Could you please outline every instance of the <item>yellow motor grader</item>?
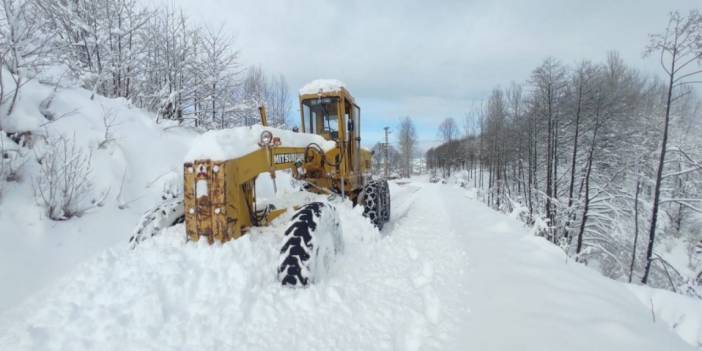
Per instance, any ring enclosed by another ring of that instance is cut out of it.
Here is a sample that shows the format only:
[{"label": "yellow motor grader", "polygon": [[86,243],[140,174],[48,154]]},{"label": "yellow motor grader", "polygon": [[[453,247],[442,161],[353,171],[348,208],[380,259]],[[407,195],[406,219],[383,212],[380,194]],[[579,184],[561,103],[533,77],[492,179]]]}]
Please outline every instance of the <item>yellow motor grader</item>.
[{"label": "yellow motor grader", "polygon": [[[198,159],[184,163],[183,196],[173,197],[146,213],[130,240],[132,247],[152,236],[156,235],[165,227],[184,222],[188,241],[206,240],[210,244],[239,238],[253,226],[265,226],[289,210],[269,205],[259,207],[256,203],[256,178],[266,172],[275,181],[276,171],[289,171],[292,177],[304,183],[304,190],[349,200],[364,207],[363,214],[380,230],[390,217],[390,199],[387,180],[371,178],[371,152],[361,148],[360,109],[347,89],[339,81],[316,81],[304,86],[299,95],[301,117],[299,133],[315,134],[324,138],[326,149],[313,141],[305,146],[287,145],[269,129],[263,127],[256,150],[238,157],[224,160]],[[302,286],[314,281],[316,273],[343,245],[338,218],[333,205],[325,201],[294,205],[295,212],[284,233],[278,277],[283,285]],[[260,108],[261,125],[267,126],[266,108]]]}]

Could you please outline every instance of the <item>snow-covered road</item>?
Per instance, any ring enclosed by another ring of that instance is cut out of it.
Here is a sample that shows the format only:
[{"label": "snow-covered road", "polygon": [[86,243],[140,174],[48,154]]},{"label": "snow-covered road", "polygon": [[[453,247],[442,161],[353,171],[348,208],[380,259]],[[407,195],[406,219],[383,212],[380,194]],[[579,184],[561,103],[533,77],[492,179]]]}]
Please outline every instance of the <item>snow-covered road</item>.
[{"label": "snow-covered road", "polygon": [[348,204],[339,204],[347,251],[339,257],[326,279],[306,289],[288,289],[280,287],[274,276],[283,222],[218,247],[183,242],[183,227],[175,227],[131,252],[125,246],[106,251],[54,286],[0,317],[0,350],[445,350],[683,350],[692,349],[662,323],[653,323],[651,314],[623,284],[606,279],[594,271],[566,259],[560,250],[533,236],[519,222],[494,211],[471,198],[471,192],[453,185],[410,182],[392,185],[393,219],[380,234]]}]

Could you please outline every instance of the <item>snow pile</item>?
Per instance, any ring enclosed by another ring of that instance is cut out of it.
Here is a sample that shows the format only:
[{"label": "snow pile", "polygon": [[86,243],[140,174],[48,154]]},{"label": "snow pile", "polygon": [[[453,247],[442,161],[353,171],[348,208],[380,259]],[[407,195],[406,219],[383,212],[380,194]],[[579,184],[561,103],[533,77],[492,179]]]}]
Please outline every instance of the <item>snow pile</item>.
[{"label": "snow pile", "polygon": [[629,289],[636,295],[646,308],[651,311],[651,318],[664,323],[684,340],[690,344],[697,347],[702,347],[702,304],[700,300],[665,290],[636,285],[628,285]]},{"label": "snow pile", "polygon": [[334,79],[318,79],[304,85],[299,91],[299,95],[316,94],[334,92],[338,92],[342,90],[341,89],[347,87],[344,83],[338,80]]},{"label": "snow pile", "polygon": [[314,134],[302,133],[258,125],[254,125],[249,127],[241,127],[219,130],[209,131],[197,137],[193,142],[190,151],[186,154],[185,161],[190,162],[202,159],[209,159],[215,161],[223,161],[237,158],[257,150],[260,148],[259,144],[262,131],[270,131],[274,137],[280,138],[281,146],[288,147],[298,147],[303,148],[312,143],[316,143],[326,151],[330,150],[336,146],[336,142],[326,140],[322,136]]},{"label": "snow pile", "polygon": [[[326,278],[304,289],[283,289],[275,278],[282,235],[292,211],[275,221],[271,227],[254,229],[242,238],[220,245],[185,242],[184,227],[178,225],[129,252],[125,243],[87,262],[55,287],[21,305],[13,315],[0,315],[0,348],[11,350],[212,350],[527,350],[693,350],[661,323],[652,323],[650,311],[620,283],[605,278],[588,268],[568,260],[561,251],[541,238],[532,237],[520,223],[465,197],[454,185],[408,183],[390,185],[393,201],[393,218],[381,235],[362,216],[360,207],[352,208],[350,202],[336,203],[346,244],[345,252],[334,261]],[[306,201],[318,201],[322,197],[299,191],[309,197]]]},{"label": "snow pile", "polygon": [[[0,313],[18,304],[32,294],[46,287],[87,259],[114,245],[123,245],[144,211],[160,201],[162,192],[168,188],[174,179],[182,180],[182,160],[195,135],[195,131],[176,127],[167,121],[156,124],[154,115],[132,106],[124,99],[110,99],[97,95],[91,100],[91,92],[80,88],[57,88],[31,79],[23,87],[14,112],[10,116],[2,115],[0,119],[6,131],[31,131],[34,148],[22,148],[22,158],[17,160],[18,169],[17,180],[0,184],[0,239],[9,245],[0,245],[0,281],[13,283],[0,287]],[[33,184],[40,174],[38,160],[46,149],[58,147],[49,143],[59,137],[67,138],[90,157],[90,171],[87,177],[91,185],[92,197],[103,201],[81,216],[65,221],[52,221],[47,216],[45,208],[39,205],[34,193]],[[2,137],[2,148],[18,150],[19,146],[10,139]],[[105,116],[111,124],[106,134]],[[19,156],[18,152],[12,152],[9,157]],[[9,79],[7,73],[2,79]]]},{"label": "snow pile", "polygon": [[[292,289],[281,287],[275,276],[283,232],[292,214],[291,211],[268,228],[253,228],[245,237],[219,245],[207,245],[206,241],[186,243],[183,224],[170,228],[160,235],[144,242],[133,251],[126,250],[126,245],[120,245],[87,262],[51,290],[28,302],[18,317],[0,316],[0,349],[17,350],[33,349],[48,350],[227,350],[339,349],[355,333],[360,339],[352,341],[362,349],[375,349],[379,338],[359,340],[371,330],[383,330],[384,338],[397,327],[392,324],[394,317],[408,315],[390,299],[383,302],[395,312],[384,316],[375,308],[376,301],[362,299],[369,285],[375,285],[376,293],[381,287],[378,279],[364,283],[360,272],[349,274],[345,269],[355,270],[353,261],[339,257],[344,262],[332,264],[328,277],[306,289]],[[348,202],[335,204],[340,212],[347,248],[355,252],[367,251],[366,259],[378,254],[379,234],[362,216],[360,208],[352,208]],[[307,193],[310,201],[320,201],[322,197]],[[334,334],[343,329],[349,329],[350,333]],[[406,292],[401,297],[410,298],[412,293]],[[354,286],[355,279],[361,286]]]}]

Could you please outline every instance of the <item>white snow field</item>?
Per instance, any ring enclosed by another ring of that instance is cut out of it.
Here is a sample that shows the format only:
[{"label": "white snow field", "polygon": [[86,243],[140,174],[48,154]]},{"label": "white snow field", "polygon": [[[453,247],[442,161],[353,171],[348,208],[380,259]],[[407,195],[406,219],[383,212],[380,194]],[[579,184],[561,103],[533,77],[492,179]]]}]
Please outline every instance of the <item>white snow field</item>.
[{"label": "white snow field", "polygon": [[171,228],[132,251],[127,249],[127,232],[123,242],[89,260],[51,286],[0,316],[0,350],[542,350],[693,350],[662,320],[653,321],[650,309],[622,283],[612,281],[583,266],[568,260],[559,249],[536,237],[514,219],[494,211],[470,197],[470,192],[457,186],[408,181],[392,183],[393,211],[391,221],[380,234],[348,203],[336,203],[346,243],[345,252],[338,257],[325,279],[305,289],[283,288],[276,280],[275,275],[285,216],[270,228],[256,229],[240,239],[219,246],[185,242],[183,225]]}]

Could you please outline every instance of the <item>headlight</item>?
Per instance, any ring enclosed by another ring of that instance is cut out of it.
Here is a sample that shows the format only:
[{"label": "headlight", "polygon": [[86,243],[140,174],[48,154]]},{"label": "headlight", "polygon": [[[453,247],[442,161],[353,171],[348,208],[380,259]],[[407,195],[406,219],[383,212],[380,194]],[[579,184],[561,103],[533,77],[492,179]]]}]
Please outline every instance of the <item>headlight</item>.
[{"label": "headlight", "polygon": [[260,138],[260,142],[259,145],[262,146],[270,145],[273,139],[273,134],[269,131],[263,131],[261,134]]}]

